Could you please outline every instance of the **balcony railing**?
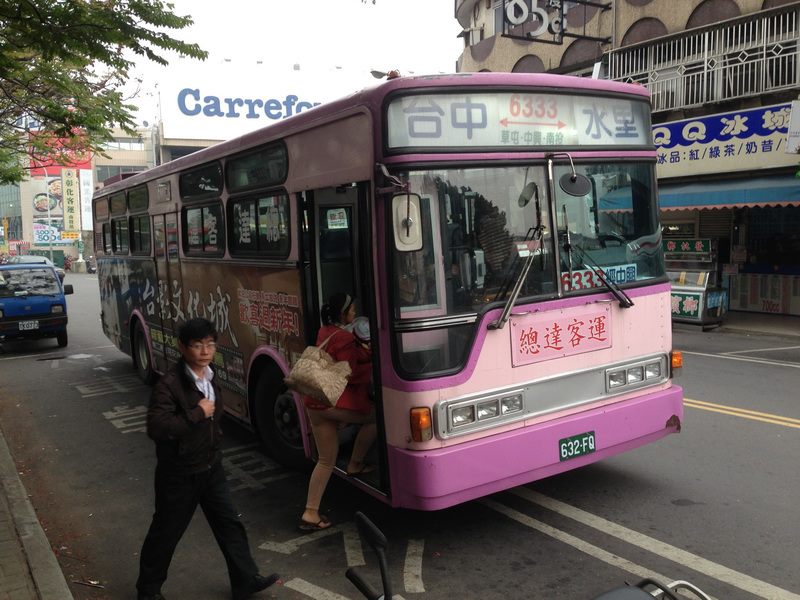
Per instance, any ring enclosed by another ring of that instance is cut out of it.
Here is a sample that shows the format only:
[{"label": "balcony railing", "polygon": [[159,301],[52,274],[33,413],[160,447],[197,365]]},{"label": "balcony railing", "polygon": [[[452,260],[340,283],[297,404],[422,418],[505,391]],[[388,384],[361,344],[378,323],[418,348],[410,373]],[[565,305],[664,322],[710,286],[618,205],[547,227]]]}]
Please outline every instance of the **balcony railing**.
[{"label": "balcony railing", "polygon": [[798,57],[800,32],[800,8],[794,5],[749,16],[645,43],[613,50],[608,55],[609,78],[618,81],[641,83],[651,90],[653,112],[674,110],[754,96],[800,86],[800,61]]}]

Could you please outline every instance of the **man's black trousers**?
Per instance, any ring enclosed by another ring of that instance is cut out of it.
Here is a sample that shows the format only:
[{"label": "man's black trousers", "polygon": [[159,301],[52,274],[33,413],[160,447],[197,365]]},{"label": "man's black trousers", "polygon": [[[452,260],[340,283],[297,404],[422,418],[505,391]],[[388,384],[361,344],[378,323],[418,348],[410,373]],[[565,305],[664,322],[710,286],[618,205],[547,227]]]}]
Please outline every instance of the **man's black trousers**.
[{"label": "man's black trousers", "polygon": [[136,586],[140,594],[154,594],[160,592],[176,547],[189,524],[199,503],[226,561],[232,587],[240,586],[259,572],[252,557],[244,527],[238,517],[230,496],[230,490],[220,461],[206,471],[188,474],[172,471],[160,465],[156,467],[155,482],[155,513],[141,551],[139,577]]}]

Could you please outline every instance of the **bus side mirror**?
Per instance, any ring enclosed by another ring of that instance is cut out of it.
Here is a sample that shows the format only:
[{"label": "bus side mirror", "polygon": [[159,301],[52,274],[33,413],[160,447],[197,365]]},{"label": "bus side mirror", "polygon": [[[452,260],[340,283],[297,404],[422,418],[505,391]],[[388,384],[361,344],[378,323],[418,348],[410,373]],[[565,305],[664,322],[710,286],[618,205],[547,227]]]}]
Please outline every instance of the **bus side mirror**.
[{"label": "bus side mirror", "polygon": [[402,193],[392,197],[392,215],[395,246],[398,251],[419,251],[422,247],[421,199],[418,194]]}]

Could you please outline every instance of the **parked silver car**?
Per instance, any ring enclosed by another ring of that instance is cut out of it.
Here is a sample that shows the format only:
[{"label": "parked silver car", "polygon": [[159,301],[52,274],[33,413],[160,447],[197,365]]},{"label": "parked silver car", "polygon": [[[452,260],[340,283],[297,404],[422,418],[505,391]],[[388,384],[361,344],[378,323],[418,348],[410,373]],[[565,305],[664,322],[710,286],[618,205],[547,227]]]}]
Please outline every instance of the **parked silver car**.
[{"label": "parked silver car", "polygon": [[63,282],[65,277],[65,272],[63,268],[54,265],[50,259],[44,256],[32,255],[17,255],[8,257],[7,264],[45,264],[54,268],[61,282]]}]

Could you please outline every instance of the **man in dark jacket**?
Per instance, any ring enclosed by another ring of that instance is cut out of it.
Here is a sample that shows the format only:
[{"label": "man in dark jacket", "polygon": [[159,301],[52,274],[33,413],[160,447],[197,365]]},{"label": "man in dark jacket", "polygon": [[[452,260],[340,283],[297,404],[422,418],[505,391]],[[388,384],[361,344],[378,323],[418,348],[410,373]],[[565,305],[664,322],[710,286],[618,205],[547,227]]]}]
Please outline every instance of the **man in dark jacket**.
[{"label": "man in dark jacket", "polygon": [[234,600],[243,600],[278,581],[279,575],[261,576],[250,552],[245,530],[231,501],[229,486],[222,466],[220,419],[223,413],[223,400],[211,366],[215,354],[217,334],[213,324],[207,320],[198,318],[187,321],[178,332],[178,347],[183,357],[173,370],[163,376],[153,390],[147,417],[147,433],[156,443],[157,463],[155,477],[155,513],[141,552],[139,577],[136,585],[139,600],[165,600],[161,592],[174,551],[192,518],[199,503],[226,560]]}]

